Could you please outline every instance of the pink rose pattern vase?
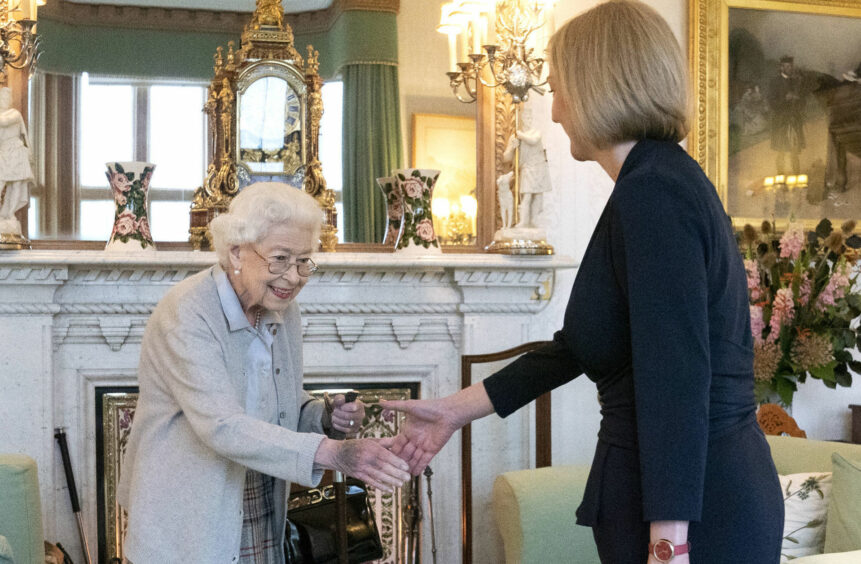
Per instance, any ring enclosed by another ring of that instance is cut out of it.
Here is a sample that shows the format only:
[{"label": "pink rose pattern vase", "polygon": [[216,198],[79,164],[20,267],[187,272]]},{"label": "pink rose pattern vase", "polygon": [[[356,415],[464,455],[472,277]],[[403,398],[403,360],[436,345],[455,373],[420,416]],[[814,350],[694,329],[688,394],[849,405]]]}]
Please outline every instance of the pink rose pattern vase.
[{"label": "pink rose pattern vase", "polygon": [[148,218],[148,191],[155,164],[143,162],[112,162],[106,164],[107,170],[106,174],[115,203],[115,220],[110,238],[106,246],[106,250],[156,250],[151,235]]},{"label": "pink rose pattern vase", "polygon": [[402,193],[404,207],[402,232],[396,246],[396,250],[403,250],[412,247],[429,250],[441,250],[433,225],[431,205],[434,187],[440,172],[436,170],[422,169],[400,169],[393,172],[397,188]]},{"label": "pink rose pattern vase", "polygon": [[395,177],[382,177],[376,179],[378,185],[385,198],[387,211],[387,220],[384,237],[382,241],[382,245],[395,246],[400,236],[403,223],[404,208],[403,201],[403,196],[395,181]]}]

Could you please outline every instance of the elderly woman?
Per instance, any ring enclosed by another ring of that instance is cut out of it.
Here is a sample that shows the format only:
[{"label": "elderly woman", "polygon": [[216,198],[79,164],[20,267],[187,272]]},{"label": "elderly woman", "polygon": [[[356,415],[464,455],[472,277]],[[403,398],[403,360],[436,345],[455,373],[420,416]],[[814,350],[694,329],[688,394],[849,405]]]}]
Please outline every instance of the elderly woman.
[{"label": "elderly woman", "polygon": [[570,140],[570,152],[577,161],[596,161],[616,183],[579,267],[562,328],[549,346],[521,357],[481,383],[443,399],[386,404],[408,414],[405,431],[392,450],[410,460],[413,472],[420,470],[460,426],[493,412],[505,417],[542,394],[584,373],[598,386],[602,417],[596,452],[582,502],[576,514],[578,524],[592,527],[601,561],[614,564],[695,563],[778,563],[783,525],[783,499],[769,449],[755,419],[752,339],[745,271],[730,225],[714,188],[697,164],[677,144],[687,133],[686,63],[670,28],[654,10],[637,1],[615,0],[599,5],[568,22],[555,33],[549,44],[553,121],[561,124]]},{"label": "elderly woman", "polygon": [[325,436],[333,430],[348,433],[357,430],[365,412],[361,402],[345,404],[343,396],[336,397],[329,413],[323,401],[313,400],[302,388],[303,369],[301,323],[296,297],[317,268],[311,256],[318,242],[321,211],[314,199],[300,190],[278,183],[259,183],[246,187],[233,201],[228,211],[210,224],[219,263],[183,281],[169,291],[154,310],[143,337],[139,371],[140,394],[118,491],[119,502],[129,513],[129,525],[124,547],[127,558],[136,564],[203,563],[285,563],[286,500],[291,482],[314,487],[325,468],[341,471],[388,492],[409,477],[407,464],[387,450],[392,440],[357,439],[338,442]]}]

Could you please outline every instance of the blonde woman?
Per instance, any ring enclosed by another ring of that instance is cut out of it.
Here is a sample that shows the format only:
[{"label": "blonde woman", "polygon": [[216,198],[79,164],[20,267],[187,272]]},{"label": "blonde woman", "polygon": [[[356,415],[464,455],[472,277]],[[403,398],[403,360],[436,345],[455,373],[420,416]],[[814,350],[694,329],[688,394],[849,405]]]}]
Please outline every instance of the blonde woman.
[{"label": "blonde woman", "polygon": [[619,0],[601,4],[566,23],[549,41],[550,83],[553,93],[552,117],[569,135],[571,156],[580,161],[596,161],[616,183],[579,267],[561,331],[545,349],[527,354],[484,381],[445,399],[388,403],[388,407],[407,412],[406,426],[393,451],[410,460],[412,472],[419,472],[460,426],[493,412],[505,417],[542,394],[584,373],[598,386],[602,416],[597,448],[583,500],[576,512],[577,523],[592,527],[601,562],[616,564],[778,563],[783,525],[782,495],[768,446],[755,420],[752,340],[745,272],[727,216],[709,179],[678,144],[688,131],[684,56],[666,22],[652,9],[639,2]]},{"label": "blonde woman", "polygon": [[130,518],[124,553],[133,564],[165,564],[185,562],[283,564],[287,496],[291,482],[315,487],[324,469],[336,469],[388,492],[408,478],[407,464],[386,449],[392,440],[362,439],[337,441],[326,437],[330,431],[356,432],[365,414],[361,401],[345,405],[343,395],[335,398],[331,412],[303,391],[302,330],[296,297],[317,269],[312,256],[318,242],[322,213],[313,197],[285,184],[259,183],[247,187],[232,201],[228,213],[220,215],[210,224],[219,263],[179,283],[158,303],[145,329],[138,372],[140,393],[117,496]]}]

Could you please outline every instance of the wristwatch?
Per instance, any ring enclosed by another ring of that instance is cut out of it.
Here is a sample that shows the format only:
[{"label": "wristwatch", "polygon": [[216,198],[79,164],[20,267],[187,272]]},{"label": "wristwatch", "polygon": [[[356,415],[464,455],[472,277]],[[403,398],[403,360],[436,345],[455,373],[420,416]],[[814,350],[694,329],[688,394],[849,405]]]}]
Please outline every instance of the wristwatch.
[{"label": "wristwatch", "polygon": [[689,553],[690,549],[690,541],[678,546],[666,539],[661,539],[656,542],[649,544],[649,554],[655,558],[659,563],[669,563],[675,556]]}]

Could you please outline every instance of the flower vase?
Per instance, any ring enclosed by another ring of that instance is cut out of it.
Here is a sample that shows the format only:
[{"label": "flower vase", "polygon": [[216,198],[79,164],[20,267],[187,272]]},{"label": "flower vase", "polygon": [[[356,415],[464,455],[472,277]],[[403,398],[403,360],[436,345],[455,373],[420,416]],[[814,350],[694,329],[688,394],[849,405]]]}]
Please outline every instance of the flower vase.
[{"label": "flower vase", "polygon": [[397,187],[394,177],[382,177],[376,179],[378,185],[385,198],[387,213],[387,219],[384,237],[382,241],[382,245],[395,246],[400,236],[403,225],[403,220],[404,210],[402,193]]},{"label": "flower vase", "polygon": [[108,162],[106,173],[115,204],[115,216],[113,228],[105,250],[112,251],[134,251],[141,250],[154,251],[155,247],[150,230],[148,218],[148,191],[155,164],[143,162]]},{"label": "flower vase", "polygon": [[401,233],[396,245],[396,251],[409,254],[437,254],[442,252],[434,229],[431,205],[434,188],[440,171],[425,169],[398,169],[393,172],[396,187],[403,197],[403,217]]}]

